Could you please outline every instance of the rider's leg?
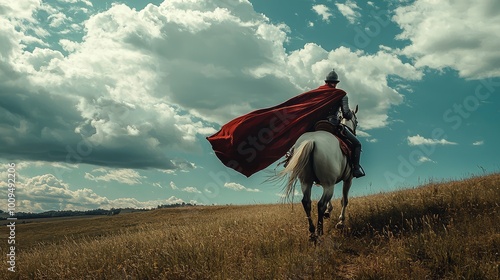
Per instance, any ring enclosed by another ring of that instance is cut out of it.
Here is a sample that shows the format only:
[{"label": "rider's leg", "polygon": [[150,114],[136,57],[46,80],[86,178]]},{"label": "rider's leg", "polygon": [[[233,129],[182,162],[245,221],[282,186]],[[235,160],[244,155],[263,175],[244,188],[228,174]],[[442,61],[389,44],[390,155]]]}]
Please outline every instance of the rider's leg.
[{"label": "rider's leg", "polygon": [[353,176],[357,178],[364,176],[365,176],[364,170],[361,167],[359,163],[360,161],[361,148],[361,144],[354,134],[347,128],[346,129],[345,127],[343,132],[347,139],[351,142],[352,146],[352,158],[351,158],[353,165]]}]

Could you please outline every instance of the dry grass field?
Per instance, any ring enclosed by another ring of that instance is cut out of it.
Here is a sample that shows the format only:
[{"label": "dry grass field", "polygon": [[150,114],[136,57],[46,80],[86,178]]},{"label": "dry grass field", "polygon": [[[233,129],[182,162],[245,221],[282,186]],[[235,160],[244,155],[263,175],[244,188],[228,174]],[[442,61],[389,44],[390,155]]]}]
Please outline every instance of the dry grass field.
[{"label": "dry grass field", "polygon": [[[241,206],[204,206],[154,210],[146,212],[87,218],[78,218],[18,224],[16,229],[17,273],[7,271],[8,266],[4,260],[0,279],[279,279],[500,279],[500,173],[451,182],[431,183],[414,189],[350,199],[345,229],[341,231],[335,229],[336,218],[325,222],[325,234],[316,245],[309,241],[306,217],[300,204],[284,204]],[[4,230],[0,241],[3,255],[6,261],[6,235]],[[334,203],[334,217],[338,216],[340,203],[338,199]]]}]

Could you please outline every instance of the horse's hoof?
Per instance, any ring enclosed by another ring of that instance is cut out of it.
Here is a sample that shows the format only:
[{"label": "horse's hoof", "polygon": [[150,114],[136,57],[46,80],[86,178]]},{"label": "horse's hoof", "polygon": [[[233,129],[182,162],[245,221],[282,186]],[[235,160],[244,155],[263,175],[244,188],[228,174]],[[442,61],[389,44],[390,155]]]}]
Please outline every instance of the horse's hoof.
[{"label": "horse's hoof", "polygon": [[340,230],[344,228],[345,226],[343,222],[339,222],[336,224],[336,228]]},{"label": "horse's hoof", "polygon": [[314,243],[315,245],[318,239],[318,236],[315,234],[311,234],[309,238],[309,241]]}]

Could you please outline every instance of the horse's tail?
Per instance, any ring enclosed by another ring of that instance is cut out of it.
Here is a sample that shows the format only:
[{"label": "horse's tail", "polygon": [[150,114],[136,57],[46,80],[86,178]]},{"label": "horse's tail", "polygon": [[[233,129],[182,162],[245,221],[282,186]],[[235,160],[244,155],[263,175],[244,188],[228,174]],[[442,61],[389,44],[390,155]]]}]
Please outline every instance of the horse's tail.
[{"label": "horse's tail", "polygon": [[304,182],[310,174],[312,174],[311,158],[311,154],[313,150],[315,145],[313,140],[307,140],[303,142],[294,150],[293,155],[285,169],[278,173],[278,177],[284,178],[288,174],[288,181],[285,187],[285,198],[289,198],[291,194],[293,195],[295,188],[296,180],[298,179]]}]

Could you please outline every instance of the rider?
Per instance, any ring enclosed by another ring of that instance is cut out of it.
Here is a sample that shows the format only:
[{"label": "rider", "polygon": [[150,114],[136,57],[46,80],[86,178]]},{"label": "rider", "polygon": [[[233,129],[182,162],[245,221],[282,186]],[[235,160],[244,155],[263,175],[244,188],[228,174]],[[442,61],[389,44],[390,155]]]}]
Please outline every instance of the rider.
[{"label": "rider", "polygon": [[[361,144],[352,131],[348,128],[343,125],[341,127],[344,133],[342,133],[351,145],[352,152],[353,176],[357,178],[365,176],[365,174],[359,163],[360,161],[361,148]],[[329,116],[327,117],[328,121],[332,123],[335,126],[341,125],[339,117],[339,108],[342,113],[342,115],[345,119],[349,120],[353,117],[352,112],[349,107],[347,94],[331,109]],[[326,77],[325,82],[327,84],[333,88],[335,88],[339,82],[338,75],[333,69]]]}]

